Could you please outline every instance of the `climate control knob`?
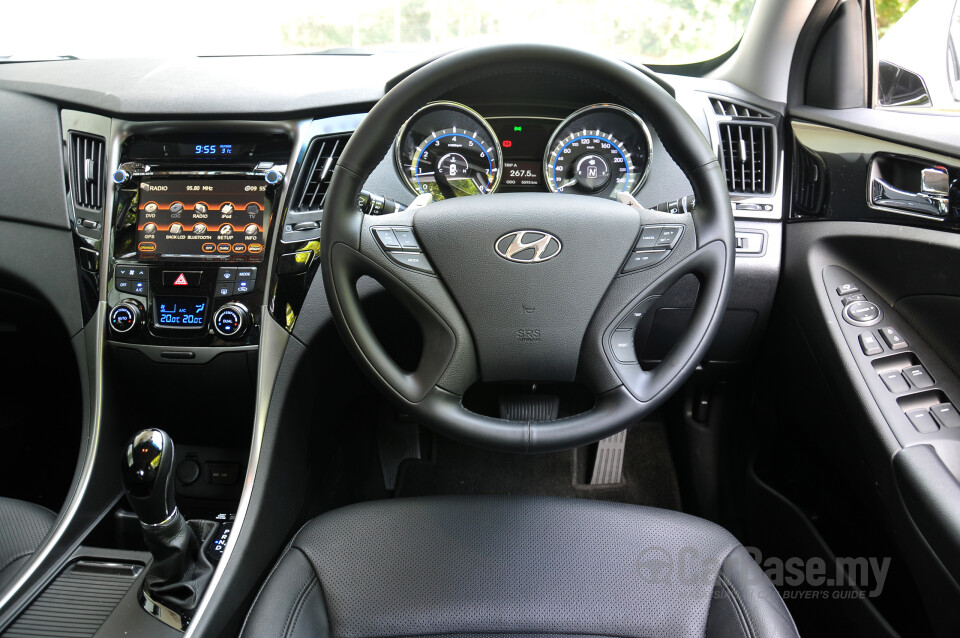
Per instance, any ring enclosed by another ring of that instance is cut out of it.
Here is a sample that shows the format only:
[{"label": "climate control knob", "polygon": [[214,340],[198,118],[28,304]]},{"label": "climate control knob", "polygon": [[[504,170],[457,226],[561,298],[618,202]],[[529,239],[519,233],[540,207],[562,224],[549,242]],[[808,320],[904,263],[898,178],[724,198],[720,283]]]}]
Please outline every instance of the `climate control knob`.
[{"label": "climate control knob", "polygon": [[109,323],[112,330],[118,334],[125,334],[135,330],[141,324],[143,315],[143,310],[139,302],[135,300],[128,299],[120,302],[112,309],[109,315]]},{"label": "climate control knob", "polygon": [[227,338],[237,338],[243,335],[247,330],[251,321],[249,310],[242,304],[235,302],[229,302],[218,309],[214,315],[213,320],[213,325],[216,332],[221,336]]}]

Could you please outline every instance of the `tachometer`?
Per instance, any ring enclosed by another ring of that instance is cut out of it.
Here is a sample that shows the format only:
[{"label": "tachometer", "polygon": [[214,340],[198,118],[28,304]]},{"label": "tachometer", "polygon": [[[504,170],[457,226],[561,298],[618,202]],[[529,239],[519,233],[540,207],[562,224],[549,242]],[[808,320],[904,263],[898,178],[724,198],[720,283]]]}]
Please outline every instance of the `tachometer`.
[{"label": "tachometer", "polygon": [[449,102],[434,102],[417,111],[402,127],[397,137],[395,158],[399,172],[414,193],[431,192],[436,200],[458,196],[491,193],[496,187],[500,179],[501,155],[498,138],[485,120],[473,110],[461,104]]},{"label": "tachometer", "polygon": [[579,109],[560,124],[547,147],[544,160],[544,176],[549,190],[559,193],[574,193],[614,198],[621,192],[635,193],[643,183],[649,167],[649,157],[652,144],[649,132],[645,124],[635,113],[617,105],[599,104]]}]

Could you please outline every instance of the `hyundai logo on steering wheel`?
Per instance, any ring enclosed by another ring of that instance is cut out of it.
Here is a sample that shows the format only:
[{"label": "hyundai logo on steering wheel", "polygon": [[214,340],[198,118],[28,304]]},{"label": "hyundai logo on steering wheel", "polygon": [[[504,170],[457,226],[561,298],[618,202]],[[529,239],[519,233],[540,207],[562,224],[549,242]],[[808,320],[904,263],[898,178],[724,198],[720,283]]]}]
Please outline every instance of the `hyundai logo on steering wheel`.
[{"label": "hyundai logo on steering wheel", "polygon": [[495,245],[495,249],[500,256],[510,261],[521,263],[537,263],[549,260],[559,254],[562,247],[559,239],[552,235],[541,231],[527,230],[519,230],[507,234],[498,239]]}]

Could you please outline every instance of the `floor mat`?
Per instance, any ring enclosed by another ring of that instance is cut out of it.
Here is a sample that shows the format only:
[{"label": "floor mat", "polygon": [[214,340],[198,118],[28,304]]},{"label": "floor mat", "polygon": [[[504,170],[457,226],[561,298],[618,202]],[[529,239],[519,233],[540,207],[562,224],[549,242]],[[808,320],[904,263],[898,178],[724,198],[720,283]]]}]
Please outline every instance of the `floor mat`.
[{"label": "floor mat", "polygon": [[679,510],[681,505],[676,476],[663,423],[640,423],[629,431],[625,449],[624,472],[625,480],[618,485],[602,486],[583,485],[590,477],[589,461],[596,446],[581,450],[529,455],[494,452],[462,444],[440,436],[434,436],[431,459],[426,461],[406,460],[401,467],[395,496],[498,494],[514,494],[559,496],[623,502]]}]

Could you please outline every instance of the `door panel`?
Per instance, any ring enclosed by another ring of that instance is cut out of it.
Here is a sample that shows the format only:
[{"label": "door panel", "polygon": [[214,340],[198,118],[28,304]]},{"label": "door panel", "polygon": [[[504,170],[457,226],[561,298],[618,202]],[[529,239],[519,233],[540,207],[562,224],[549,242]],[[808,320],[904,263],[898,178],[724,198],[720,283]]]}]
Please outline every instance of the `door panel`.
[{"label": "door panel", "polygon": [[[960,182],[960,144],[952,133],[940,134],[936,127],[957,130],[953,118],[852,109],[841,112],[804,108],[793,112],[794,164],[791,217],[785,227],[783,276],[772,334],[799,341],[821,379],[835,411],[816,415],[804,435],[812,454],[837,470],[836,489],[820,503],[826,510],[853,499],[869,511],[856,533],[889,535],[901,585],[916,592],[934,634],[953,636],[960,621],[960,534],[955,512],[960,512],[960,423],[952,420],[960,401],[960,232],[960,204],[956,187],[949,188],[939,215],[920,212],[928,209],[874,201],[878,178],[909,195],[925,195],[922,170],[945,171],[950,186]],[[865,598],[862,604],[876,609],[890,622],[895,635],[924,635],[924,622],[910,623],[908,613],[889,600]],[[794,385],[809,381],[786,374]],[[794,392],[791,400],[802,401],[802,392]],[[925,118],[925,127],[919,127],[917,117]],[[773,454],[799,453],[797,448]]]}]

